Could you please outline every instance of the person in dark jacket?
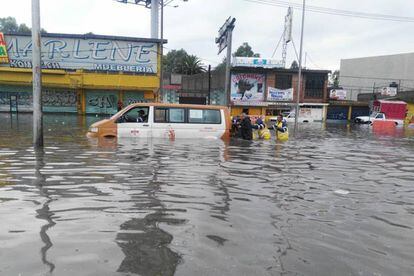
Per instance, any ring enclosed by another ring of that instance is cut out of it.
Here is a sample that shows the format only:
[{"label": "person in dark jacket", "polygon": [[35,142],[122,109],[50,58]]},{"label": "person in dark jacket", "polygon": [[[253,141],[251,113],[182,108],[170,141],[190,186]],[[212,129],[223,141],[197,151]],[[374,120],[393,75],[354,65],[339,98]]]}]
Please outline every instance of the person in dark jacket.
[{"label": "person in dark jacket", "polygon": [[245,140],[252,140],[252,126],[250,118],[244,112],[241,116],[240,129],[241,138]]}]

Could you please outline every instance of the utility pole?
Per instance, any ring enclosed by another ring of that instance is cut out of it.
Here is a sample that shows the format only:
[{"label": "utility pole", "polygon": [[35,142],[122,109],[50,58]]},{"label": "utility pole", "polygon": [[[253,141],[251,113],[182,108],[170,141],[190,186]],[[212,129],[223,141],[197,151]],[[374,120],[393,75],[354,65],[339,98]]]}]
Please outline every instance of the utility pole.
[{"label": "utility pole", "polygon": [[303,42],[304,30],[305,10],[305,0],[303,0],[302,18],[301,35],[300,44],[299,63],[298,76],[297,95],[296,103],[295,116],[295,120],[294,131],[295,135],[296,135],[298,128],[299,105],[300,99],[300,94],[302,83],[301,85],[302,77],[302,62]]},{"label": "utility pole", "polygon": [[40,5],[39,0],[32,0],[32,63],[33,85],[33,143],[35,148],[43,148],[43,129],[42,98],[41,91],[42,87],[41,78],[41,45],[40,22]]},{"label": "utility pole", "polygon": [[208,105],[211,105],[211,65],[209,65],[208,68]]},{"label": "utility pole", "polygon": [[162,92],[163,82],[163,52],[164,27],[164,0],[160,0],[161,8],[161,29],[160,33],[161,33],[160,52],[160,80],[159,97]]},{"label": "utility pole", "polygon": [[151,38],[156,39],[160,38],[159,37],[159,0],[151,0]]}]

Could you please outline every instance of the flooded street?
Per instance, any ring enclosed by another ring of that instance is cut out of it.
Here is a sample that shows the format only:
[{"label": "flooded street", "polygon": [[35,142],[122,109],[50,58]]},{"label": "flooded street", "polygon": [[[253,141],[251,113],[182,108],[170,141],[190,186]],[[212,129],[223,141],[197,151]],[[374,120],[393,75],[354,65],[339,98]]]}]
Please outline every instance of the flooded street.
[{"label": "flooded street", "polygon": [[391,134],[373,134],[368,127],[338,124],[302,124],[299,135],[285,143],[270,141],[255,141],[145,140],[125,139],[117,142],[88,140],[85,136],[88,125],[99,119],[64,115],[46,115],[44,119],[45,129],[45,151],[34,151],[32,147],[31,115],[0,114],[0,275],[245,275],[414,275],[414,130],[401,130]]}]

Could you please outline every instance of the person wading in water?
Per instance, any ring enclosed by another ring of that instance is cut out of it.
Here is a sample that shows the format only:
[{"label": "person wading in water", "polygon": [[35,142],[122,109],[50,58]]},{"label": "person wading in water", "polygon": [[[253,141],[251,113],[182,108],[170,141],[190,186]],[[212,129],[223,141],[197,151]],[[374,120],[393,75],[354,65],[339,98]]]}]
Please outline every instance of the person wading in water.
[{"label": "person wading in water", "polygon": [[287,123],[285,119],[284,119],[282,115],[278,115],[277,118],[276,125],[275,123],[274,128],[276,132],[276,138],[279,140],[288,140],[289,135],[288,132]]},{"label": "person wading in water", "polygon": [[242,113],[241,117],[240,128],[240,132],[242,139],[247,140],[252,140],[252,125],[249,116],[244,113]]}]

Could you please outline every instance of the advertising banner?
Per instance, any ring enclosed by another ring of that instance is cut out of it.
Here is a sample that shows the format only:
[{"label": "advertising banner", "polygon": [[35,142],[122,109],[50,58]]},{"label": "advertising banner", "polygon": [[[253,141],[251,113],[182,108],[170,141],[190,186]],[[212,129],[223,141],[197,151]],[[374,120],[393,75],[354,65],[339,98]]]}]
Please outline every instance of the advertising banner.
[{"label": "advertising banner", "polygon": [[238,105],[252,105],[256,104],[259,105],[263,103],[264,97],[263,93],[264,87],[265,78],[264,74],[244,73],[235,73],[231,75],[231,100],[233,104]]},{"label": "advertising banner", "polygon": [[7,52],[6,43],[3,33],[0,32],[0,63],[9,63],[9,61]]},{"label": "advertising banner", "polygon": [[273,59],[269,59],[253,57],[234,57],[232,60],[232,66],[235,67],[250,67],[257,68],[255,67],[264,68],[284,68],[283,61],[281,60]]},{"label": "advertising banner", "polygon": [[397,92],[397,87],[383,87],[381,90],[381,95],[386,96],[396,96]]},{"label": "advertising banner", "polygon": [[346,100],[347,95],[347,91],[342,89],[331,89],[330,92],[330,99],[337,100]]},{"label": "advertising banner", "polygon": [[293,88],[285,89],[281,89],[270,87],[268,89],[267,100],[270,101],[292,101],[293,99]]},{"label": "advertising banner", "polygon": [[[113,37],[109,37],[69,35],[62,35],[54,34],[53,36],[47,35],[42,38],[42,68],[49,69],[80,69],[98,71],[109,71],[142,73],[157,74],[157,43],[137,40],[131,40]],[[32,68],[32,45],[31,36],[19,35],[6,35],[5,38],[10,63],[1,65],[17,68]]]}]

